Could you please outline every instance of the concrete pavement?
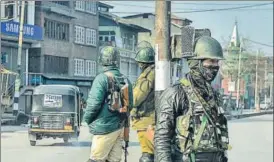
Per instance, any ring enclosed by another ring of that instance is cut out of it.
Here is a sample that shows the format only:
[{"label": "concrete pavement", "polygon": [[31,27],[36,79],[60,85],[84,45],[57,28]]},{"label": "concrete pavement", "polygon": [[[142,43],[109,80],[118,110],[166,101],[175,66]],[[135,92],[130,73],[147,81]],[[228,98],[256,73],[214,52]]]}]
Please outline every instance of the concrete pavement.
[{"label": "concrete pavement", "polygon": [[[244,109],[242,113],[239,111],[232,111],[230,115],[226,115],[229,120],[232,119],[236,118],[240,118],[254,116],[267,114],[271,114],[273,113],[273,109],[267,110],[261,110],[261,112],[255,112],[255,110],[253,109]],[[1,121],[2,125],[15,125],[16,123],[15,118],[12,114],[8,114],[4,113],[2,115],[2,119]]]},{"label": "concrete pavement", "polygon": [[259,116],[229,121],[230,137],[230,141],[232,145],[232,150],[228,152],[229,158],[229,162],[273,162],[273,115],[262,115],[264,116]]},{"label": "concrete pavement", "polygon": [[[37,146],[33,147],[29,145],[27,131],[27,127],[11,126],[3,126],[2,131],[3,131],[1,140],[2,154],[2,162],[18,162],[16,161],[25,162],[85,162],[89,156],[91,135],[88,132],[87,128],[82,128],[79,141],[74,141],[69,144],[64,144],[62,140],[45,139],[37,142]],[[264,115],[260,116],[242,119],[229,121],[230,137],[231,144],[233,148],[228,152],[229,158],[229,162],[273,162],[273,115]],[[135,132],[131,132],[128,162],[137,162],[141,154],[139,145],[136,134]]]}]

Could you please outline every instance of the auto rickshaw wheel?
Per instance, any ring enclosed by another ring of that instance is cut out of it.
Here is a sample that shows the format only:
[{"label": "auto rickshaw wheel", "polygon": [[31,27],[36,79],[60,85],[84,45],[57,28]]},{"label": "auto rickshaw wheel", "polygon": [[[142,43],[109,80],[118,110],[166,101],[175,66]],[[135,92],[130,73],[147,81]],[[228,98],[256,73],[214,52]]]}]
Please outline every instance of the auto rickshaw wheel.
[{"label": "auto rickshaw wheel", "polygon": [[36,144],[36,141],[30,141],[30,145],[33,146],[37,145]]},{"label": "auto rickshaw wheel", "polygon": [[64,143],[68,143],[68,137],[63,137],[63,139]]}]

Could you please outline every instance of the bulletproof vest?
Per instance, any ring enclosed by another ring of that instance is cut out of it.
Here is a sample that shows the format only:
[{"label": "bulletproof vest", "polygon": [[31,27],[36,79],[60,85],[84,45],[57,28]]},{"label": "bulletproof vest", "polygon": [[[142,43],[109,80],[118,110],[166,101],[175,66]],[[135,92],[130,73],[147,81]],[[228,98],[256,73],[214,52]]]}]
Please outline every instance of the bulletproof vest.
[{"label": "bulletproof vest", "polygon": [[[227,121],[223,113],[224,113],[221,106],[219,102],[218,96],[214,94],[215,98],[215,102],[214,107],[208,108],[206,109],[216,109],[217,114],[213,115],[209,113],[210,118],[207,117],[204,107],[205,104],[200,99],[191,87],[191,83],[187,79],[183,79],[181,82],[187,98],[189,102],[188,109],[189,107],[187,114],[177,117],[176,122],[176,131],[177,135],[176,140],[180,150],[182,153],[187,154],[195,152],[207,152],[224,151],[228,149],[229,138],[228,137],[228,132]],[[200,129],[203,127],[205,129]],[[207,105],[210,106],[210,104]]]},{"label": "bulletproof vest", "polygon": [[[141,80],[139,79],[144,78],[146,79],[144,80],[152,80],[150,84],[152,85],[152,88],[145,90],[148,91],[149,91],[149,93],[146,99],[137,107],[138,111],[139,112],[137,112],[140,117],[150,116],[154,111],[154,103],[155,105],[154,98],[154,89],[155,79],[153,78],[147,78],[150,77],[156,77],[153,75],[154,76],[149,75],[155,70],[155,66],[154,65],[150,65],[152,66],[147,67],[141,74],[137,80],[134,88],[136,88],[136,86],[142,86]],[[141,90],[141,88],[137,88],[140,90]]]}]

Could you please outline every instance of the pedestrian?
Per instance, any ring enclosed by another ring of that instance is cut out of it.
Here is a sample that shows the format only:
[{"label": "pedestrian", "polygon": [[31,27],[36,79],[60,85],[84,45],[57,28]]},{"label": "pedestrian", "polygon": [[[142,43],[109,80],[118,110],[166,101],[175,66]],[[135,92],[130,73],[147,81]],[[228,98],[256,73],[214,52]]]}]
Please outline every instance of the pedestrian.
[{"label": "pedestrian", "polygon": [[226,152],[229,147],[227,120],[223,113],[221,100],[219,99],[216,91],[212,88],[211,83],[217,75],[219,68],[219,60],[223,60],[223,55],[222,48],[218,41],[211,37],[206,36],[202,36],[194,43],[194,56],[186,60],[191,71],[185,75],[187,76],[179,81],[181,82],[166,89],[161,95],[159,102],[156,103],[157,110],[155,134],[154,140],[155,148],[155,162],[227,162]]},{"label": "pedestrian", "polygon": [[[133,101],[132,86],[129,80],[125,76],[121,74],[119,70],[120,54],[118,50],[114,47],[109,46],[105,46],[100,49],[99,63],[103,66],[103,72],[97,75],[93,82],[92,87],[89,93],[86,110],[83,119],[89,126],[91,134],[93,134],[93,138],[92,143],[90,157],[88,162],[120,162],[123,151],[122,148],[123,137],[125,136],[124,131],[126,126],[128,129],[129,125],[126,124],[128,120],[129,113],[132,107]],[[124,102],[125,98],[128,101]]]},{"label": "pedestrian", "polygon": [[82,91],[80,94],[81,100],[80,114],[80,120],[82,123],[83,116],[86,106],[86,101],[83,96],[83,95]]},{"label": "pedestrian", "polygon": [[154,128],[155,124],[155,114],[154,95],[155,73],[155,68],[154,61],[155,53],[152,47],[148,42],[144,41],[139,44],[137,48],[136,57],[135,59],[139,66],[142,72],[136,81],[133,91],[133,108],[131,111],[132,124],[132,128],[137,131],[139,142],[141,147],[142,155],[139,160],[139,162],[154,162],[154,151],[153,138],[151,138],[147,132],[149,128]]}]

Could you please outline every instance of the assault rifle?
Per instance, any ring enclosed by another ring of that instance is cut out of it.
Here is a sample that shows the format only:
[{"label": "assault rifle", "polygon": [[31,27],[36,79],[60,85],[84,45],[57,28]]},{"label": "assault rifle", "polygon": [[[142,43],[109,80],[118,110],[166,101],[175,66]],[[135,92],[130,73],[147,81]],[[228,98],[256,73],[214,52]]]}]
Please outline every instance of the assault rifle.
[{"label": "assault rifle", "polygon": [[126,83],[121,89],[121,93],[120,91],[121,95],[122,103],[122,108],[120,108],[120,113],[124,113],[125,117],[124,135],[124,140],[125,144],[123,150],[124,148],[124,154],[125,162],[127,162],[127,158],[128,152],[127,150],[129,141],[129,133],[130,129],[129,131],[130,126],[129,115],[129,89],[127,81],[125,79],[125,83]]},{"label": "assault rifle", "polygon": [[125,122],[124,133],[124,140],[125,144],[123,148],[124,150],[124,158],[125,162],[127,162],[127,158],[128,152],[127,150],[129,141],[129,123],[128,116]]}]

